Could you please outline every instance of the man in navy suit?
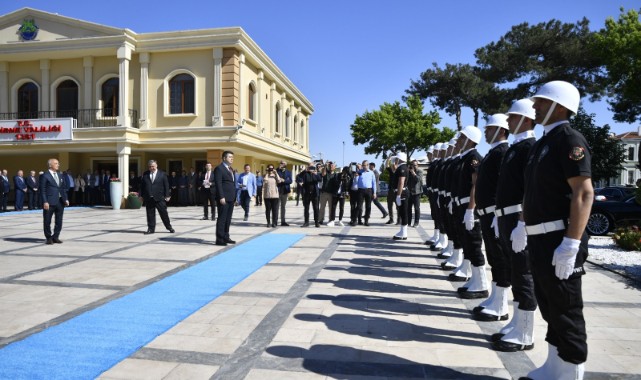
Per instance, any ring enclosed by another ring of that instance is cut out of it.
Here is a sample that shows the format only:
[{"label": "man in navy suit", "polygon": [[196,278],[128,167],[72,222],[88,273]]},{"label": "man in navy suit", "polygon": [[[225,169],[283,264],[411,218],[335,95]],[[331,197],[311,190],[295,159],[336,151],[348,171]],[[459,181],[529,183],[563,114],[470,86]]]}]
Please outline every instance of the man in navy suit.
[{"label": "man in navy suit", "polygon": [[23,211],[24,202],[25,194],[26,196],[27,186],[25,180],[23,176],[24,175],[22,170],[18,170],[17,175],[13,177],[14,183],[15,193],[16,193],[14,206],[16,211]]},{"label": "man in navy suit", "polygon": [[37,199],[38,183],[35,176],[35,171],[30,171],[30,176],[26,178],[27,191],[28,201],[28,209],[31,210],[36,209],[38,204]]},{"label": "man in navy suit", "polygon": [[7,205],[10,189],[10,184],[9,180],[7,176],[7,170],[2,170],[0,177],[0,212],[7,212]]},{"label": "man in navy suit", "polygon": [[214,169],[214,181],[216,189],[216,198],[218,202],[218,218],[216,226],[216,239],[215,244],[225,246],[228,244],[235,244],[235,241],[230,239],[229,231],[236,198],[236,192],[235,179],[232,167],[234,155],[232,151],[224,151],[222,157],[223,162]]},{"label": "man in navy suit", "polygon": [[[60,173],[58,173],[59,165],[59,160],[52,158],[47,161],[48,166],[48,170],[43,173],[39,179],[40,196],[43,204],[44,232],[46,239],[46,244],[50,245],[54,243],[62,243],[59,237],[62,228],[63,220],[64,207],[69,205],[65,183]],[[53,235],[51,231],[51,218],[55,213],[55,222]]]},{"label": "man in navy suit", "polygon": [[156,215],[155,211],[157,210],[166,229],[171,233],[175,232],[171,225],[167,210],[167,203],[170,199],[170,189],[167,175],[162,171],[157,169],[157,162],[154,160],[149,160],[148,165],[149,170],[143,174],[141,184],[141,194],[145,202],[148,228],[144,234],[146,235],[155,233],[156,221]]}]

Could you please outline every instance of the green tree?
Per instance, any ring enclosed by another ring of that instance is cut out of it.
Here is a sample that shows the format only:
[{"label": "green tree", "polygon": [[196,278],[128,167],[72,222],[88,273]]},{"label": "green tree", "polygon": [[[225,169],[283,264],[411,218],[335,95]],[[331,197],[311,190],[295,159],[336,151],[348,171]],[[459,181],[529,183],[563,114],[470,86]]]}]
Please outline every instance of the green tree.
[{"label": "green tree", "polygon": [[575,24],[571,23],[563,23],[557,20],[531,25],[524,23],[515,26],[498,40],[476,50],[475,55],[480,69],[479,73],[485,80],[501,84],[506,92],[503,99],[517,100],[528,96],[539,86],[552,80],[564,80],[574,84],[582,94],[590,95],[593,101],[604,95],[601,58],[589,53],[594,32],[590,32],[588,19],[584,18]]},{"label": "green tree", "polygon": [[443,69],[433,62],[433,67],[421,73],[420,80],[412,80],[410,87],[406,92],[409,96],[417,96],[423,99],[428,99],[433,106],[444,111],[448,114],[455,117],[458,131],[462,129],[461,113],[464,107],[470,107],[474,114],[474,125],[478,125],[481,108],[497,108],[495,104],[490,107],[491,103],[500,98],[500,92],[494,84],[483,79],[479,76],[477,68],[467,64],[446,64]]},{"label": "green tree", "polygon": [[583,134],[591,150],[592,158],[592,177],[593,181],[606,180],[618,176],[625,158],[625,151],[619,140],[612,138],[610,128],[607,124],[602,127],[595,126],[594,121],[595,114],[587,114],[583,108],[580,108],[577,115],[571,119],[570,123],[572,127]]},{"label": "green tree", "polygon": [[368,111],[361,115],[357,115],[355,120],[350,127],[354,144],[365,145],[365,153],[377,156],[382,155],[385,159],[390,153],[399,152],[405,152],[410,157],[414,152],[426,148],[439,141],[444,141],[452,137],[454,132],[446,127],[442,132],[435,127],[442,120],[436,111],[424,113],[423,104],[418,97],[413,96],[406,100],[407,106],[403,106],[400,102],[386,103],[380,106],[378,110]]},{"label": "green tree", "polygon": [[593,50],[597,56],[601,58],[607,71],[607,78],[609,103],[614,114],[614,120],[621,122],[628,122],[632,123],[641,119],[641,24],[638,11],[630,10],[626,13],[622,7],[618,22],[609,16],[605,23],[605,28],[594,35]]}]

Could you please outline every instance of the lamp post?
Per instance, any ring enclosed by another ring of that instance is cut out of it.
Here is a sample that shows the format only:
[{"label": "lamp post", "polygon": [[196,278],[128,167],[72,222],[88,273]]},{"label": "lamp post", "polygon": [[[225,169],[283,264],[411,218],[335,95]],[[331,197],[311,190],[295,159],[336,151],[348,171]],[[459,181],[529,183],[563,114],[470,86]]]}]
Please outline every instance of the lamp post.
[{"label": "lamp post", "polygon": [[342,141],[342,146],[343,144],[342,149],[343,147],[342,152],[342,167],[346,166],[345,165],[344,159],[345,145],[345,141]]}]

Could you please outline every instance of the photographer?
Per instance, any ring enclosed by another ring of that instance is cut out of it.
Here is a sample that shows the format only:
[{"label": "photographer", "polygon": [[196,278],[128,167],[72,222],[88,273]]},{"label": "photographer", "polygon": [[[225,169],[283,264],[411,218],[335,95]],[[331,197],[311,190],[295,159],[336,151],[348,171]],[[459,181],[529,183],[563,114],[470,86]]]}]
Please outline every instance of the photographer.
[{"label": "photographer", "polygon": [[[332,184],[335,175],[334,173],[335,165],[332,161],[328,161],[325,166],[321,166],[320,174],[321,176],[319,208],[319,223],[323,224],[325,215],[325,209],[328,205],[331,209],[333,195],[336,190]],[[330,222],[332,219],[330,215],[329,220]]]},{"label": "photographer", "polygon": [[318,174],[315,166],[310,165],[305,172],[301,173],[301,175],[298,184],[302,189],[304,212],[304,222],[301,227],[309,227],[309,207],[311,202],[313,209],[315,227],[320,227],[318,216],[318,185],[321,181],[320,175]]},{"label": "photographer", "polygon": [[344,226],[342,219],[344,214],[344,210],[345,198],[348,193],[350,186],[352,178],[350,174],[349,166],[345,166],[340,174],[335,175],[334,179],[336,190],[332,199],[332,205],[330,213],[330,222],[326,225],[331,226],[335,225],[336,208],[338,204],[340,206],[338,223],[340,226]]},{"label": "photographer", "polygon": [[423,171],[420,169],[417,161],[413,160],[409,166],[408,189],[409,189],[408,212],[408,223],[410,223],[412,218],[412,211],[414,211],[414,224],[411,226],[416,228],[419,224],[420,214],[420,202],[423,191]]}]

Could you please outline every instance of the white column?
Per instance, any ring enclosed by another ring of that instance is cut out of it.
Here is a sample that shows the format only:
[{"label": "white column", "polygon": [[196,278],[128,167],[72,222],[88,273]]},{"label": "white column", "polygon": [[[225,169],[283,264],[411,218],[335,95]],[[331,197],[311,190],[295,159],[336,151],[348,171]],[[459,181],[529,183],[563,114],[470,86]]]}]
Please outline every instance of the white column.
[{"label": "white column", "polygon": [[125,198],[128,194],[129,185],[128,187],[129,178],[129,160],[131,152],[131,148],[129,144],[125,143],[117,143],[118,165],[118,178],[120,178],[122,182],[123,190],[123,194]]},{"label": "white column", "polygon": [[275,106],[276,102],[275,97],[276,88],[275,83],[272,83],[270,87],[270,97],[269,101],[270,109],[270,127],[268,131],[268,136],[273,139],[276,129],[277,122],[276,119],[277,115],[276,113]]},{"label": "white column", "polygon": [[262,110],[261,104],[263,103],[262,98],[262,88],[264,80],[264,73],[261,69],[258,74],[258,81],[256,91],[256,102],[255,106],[256,116],[256,121],[258,128],[258,132],[262,134],[265,130],[265,126],[262,125],[261,108]]},{"label": "white column", "polygon": [[128,108],[129,104],[129,63],[131,59],[132,49],[129,44],[123,44],[117,51],[117,57],[119,61],[119,114],[117,118],[117,125],[129,127],[130,123]]},{"label": "white column", "polygon": [[140,94],[140,110],[139,121],[140,129],[149,129],[148,110],[148,79],[149,73],[150,53],[140,53],[139,59],[141,66]]},{"label": "white column", "polygon": [[9,90],[8,85],[8,63],[4,62],[0,62],[0,112],[4,113],[8,112],[9,104],[9,99],[8,94]]},{"label": "white column", "polygon": [[41,78],[41,111],[55,111],[51,108],[50,99],[50,93],[53,89],[50,89],[50,60],[46,59],[40,60]]},{"label": "white column", "polygon": [[92,102],[93,82],[93,64],[94,62],[93,57],[83,57],[84,77],[84,104],[82,108],[88,109],[99,108]]},{"label": "white column", "polygon": [[294,131],[295,127],[294,122],[295,103],[292,99],[292,101],[290,104],[290,110],[289,115],[290,113],[289,122],[289,127],[290,125],[289,131],[289,135],[288,137],[290,141],[290,145],[294,140],[294,135],[295,135]]},{"label": "white column", "polygon": [[213,49],[214,71],[213,85],[214,87],[213,92],[214,94],[213,105],[212,126],[223,126],[222,105],[222,67],[223,49],[219,47]]},{"label": "white column", "polygon": [[244,53],[239,53],[239,79],[238,83],[239,89],[239,124],[242,125],[244,120],[247,115],[246,109],[247,105],[247,100],[244,95],[245,91],[245,85],[242,79],[242,74],[244,69],[245,61],[245,57]]},{"label": "white column", "polygon": [[304,131],[305,136],[304,137],[305,145],[305,149],[308,151],[306,152],[310,152],[309,137],[310,126],[309,123],[309,117],[310,116],[306,117],[306,123]]},{"label": "white column", "polygon": [[281,105],[280,126],[281,124],[280,139],[281,143],[283,141],[285,136],[286,136],[286,112],[285,105],[286,99],[287,101],[286,95],[283,94],[280,101]]}]

